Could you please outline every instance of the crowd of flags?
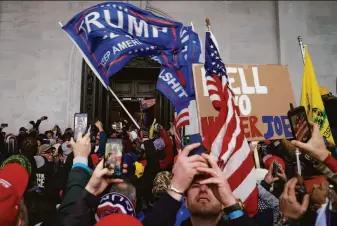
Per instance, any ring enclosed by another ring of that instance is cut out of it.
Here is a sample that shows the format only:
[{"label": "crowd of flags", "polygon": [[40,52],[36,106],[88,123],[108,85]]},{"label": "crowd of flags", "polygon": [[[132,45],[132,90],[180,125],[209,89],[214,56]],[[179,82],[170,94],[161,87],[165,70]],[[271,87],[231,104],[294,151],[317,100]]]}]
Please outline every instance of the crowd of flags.
[{"label": "crowd of flags", "polygon": [[[181,132],[183,127],[190,124],[189,105],[190,101],[195,100],[195,94],[192,69],[192,64],[200,63],[201,53],[201,44],[198,34],[194,31],[193,26],[184,26],[180,23],[159,17],[149,12],[137,8],[131,4],[123,3],[117,3],[113,5],[101,3],[78,14],[67,23],[63,28],[67,33],[101,81],[107,86],[110,78],[136,56],[147,56],[161,64],[161,75],[165,76],[169,72],[169,78],[173,79],[174,85],[166,79],[158,80],[156,88],[164,94],[172,103],[175,109],[174,127],[176,132],[175,140],[178,148],[181,148]],[[222,80],[227,80],[226,68],[219,55],[219,51],[211,37],[211,32],[206,32],[206,38],[205,57],[206,61],[205,66],[207,73],[207,86],[210,93],[213,106],[219,111],[220,121],[214,124],[217,128],[209,128],[215,131],[205,138],[206,147],[217,160],[227,177],[231,187],[238,198],[245,202],[248,214],[255,215],[257,208],[257,197],[255,181],[252,181],[251,173],[254,165],[252,156],[248,152],[249,148],[241,130],[239,119],[233,100],[233,94],[227,84],[222,88]],[[158,36],[150,38],[148,34],[142,35],[140,30],[136,33],[129,33],[130,29],[120,26],[117,15],[130,15],[138,21],[143,20],[150,26],[154,26]],[[96,23],[91,24],[85,29],[83,25],[84,18],[93,12],[100,16],[105,16],[105,20],[98,18]],[[154,104],[153,100],[141,101],[141,108],[146,108]],[[131,43],[137,43],[131,48],[124,48]],[[180,91],[188,95],[178,95],[177,86]],[[105,15],[109,15],[109,24]],[[107,49],[113,47],[113,53]],[[242,168],[242,164],[247,165]]]},{"label": "crowd of flags", "polygon": [[[195,99],[195,94],[192,69],[192,64],[200,63],[201,53],[201,44],[198,34],[194,31],[193,26],[185,26],[178,22],[162,18],[127,3],[116,3],[112,5],[101,3],[78,14],[67,23],[63,28],[81,52],[83,56],[105,86],[109,85],[109,79],[135,57],[140,56],[147,56],[161,64],[161,74],[169,73],[174,82],[174,86],[162,80],[158,80],[156,88],[164,94],[172,103],[175,109],[174,128],[176,133],[175,140],[178,148],[181,148],[181,132],[183,127],[190,124],[189,111],[189,102]],[[258,195],[254,170],[254,163],[250,148],[241,127],[238,108],[234,103],[234,95],[228,84],[228,77],[225,65],[221,58],[218,45],[212,32],[208,29],[206,33],[205,46],[205,60],[206,84],[213,107],[219,112],[219,116],[204,135],[203,145],[217,161],[227,179],[234,194],[244,202],[247,213],[252,216],[257,213],[257,207]],[[301,104],[305,106],[310,120],[321,121],[320,128],[325,135],[329,127],[323,105],[319,95],[318,87],[308,52],[306,50]],[[148,33],[142,35],[142,31],[129,32],[130,28],[114,25],[119,23],[118,19],[121,14],[134,18],[134,22],[145,21],[147,25],[153,27],[153,37],[149,37]],[[83,29],[84,18],[93,12],[101,16],[105,15],[105,20],[98,18],[96,23],[92,23],[90,29]],[[141,109],[149,108],[155,104],[155,99],[141,101]],[[183,97],[177,95],[177,87],[187,95]],[[125,48],[131,43],[133,48]],[[112,47],[114,52],[107,50]],[[107,14],[110,21],[107,23]]]}]

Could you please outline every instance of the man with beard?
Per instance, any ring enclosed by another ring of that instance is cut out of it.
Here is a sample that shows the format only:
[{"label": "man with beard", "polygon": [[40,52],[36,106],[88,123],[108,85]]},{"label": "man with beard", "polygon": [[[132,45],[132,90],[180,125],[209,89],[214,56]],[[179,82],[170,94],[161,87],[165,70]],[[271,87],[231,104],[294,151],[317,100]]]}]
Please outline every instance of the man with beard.
[{"label": "man with beard", "polygon": [[199,147],[200,143],[185,146],[185,148],[179,154],[173,169],[173,177],[167,193],[162,195],[159,201],[153,206],[152,211],[148,214],[143,222],[144,226],[156,225],[165,226],[174,225],[177,213],[181,205],[180,200],[185,195],[185,203],[190,212],[191,217],[182,222],[181,226],[223,226],[227,225],[248,226],[256,225],[255,221],[247,216],[244,211],[240,201],[235,198],[224,175],[221,170],[208,154],[203,153],[202,155],[193,155],[189,156],[190,151]]}]

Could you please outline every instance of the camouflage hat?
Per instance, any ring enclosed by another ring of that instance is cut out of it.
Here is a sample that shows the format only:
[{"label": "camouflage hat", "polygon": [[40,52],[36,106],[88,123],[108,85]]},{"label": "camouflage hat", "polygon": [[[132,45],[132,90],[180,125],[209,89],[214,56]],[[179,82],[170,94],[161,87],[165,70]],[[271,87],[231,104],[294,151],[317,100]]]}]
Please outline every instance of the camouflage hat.
[{"label": "camouflage hat", "polygon": [[171,182],[172,177],[172,173],[171,173],[167,171],[162,171],[157,174],[154,180],[153,185],[152,194],[153,192],[154,196],[158,196],[162,193],[167,191]]},{"label": "camouflage hat", "polygon": [[48,144],[44,144],[40,146],[40,149],[39,153],[42,154],[51,153],[52,150],[50,150],[52,147],[52,145]]}]

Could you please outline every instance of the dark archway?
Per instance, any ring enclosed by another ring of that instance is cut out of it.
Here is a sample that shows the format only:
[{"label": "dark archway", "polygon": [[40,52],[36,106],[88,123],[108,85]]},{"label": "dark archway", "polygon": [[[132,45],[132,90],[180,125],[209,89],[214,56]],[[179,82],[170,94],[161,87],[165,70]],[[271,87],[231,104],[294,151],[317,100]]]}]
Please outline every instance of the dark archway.
[{"label": "dark archway", "polygon": [[[173,120],[173,106],[167,98],[154,88],[160,71],[160,64],[147,57],[136,57],[119,72],[114,75],[110,80],[110,86],[136,120],[139,116],[140,109],[139,101],[142,99],[147,99],[156,98],[156,105],[148,110],[148,121],[152,121],[155,116],[158,122],[164,126],[168,126],[169,122]],[[109,131],[112,123],[122,117],[130,121],[128,117],[115,99],[102,85],[85,61],[83,61],[82,68],[81,99],[81,112],[88,113],[89,117],[89,123],[94,122],[96,118],[99,118],[107,128],[104,128]]]}]

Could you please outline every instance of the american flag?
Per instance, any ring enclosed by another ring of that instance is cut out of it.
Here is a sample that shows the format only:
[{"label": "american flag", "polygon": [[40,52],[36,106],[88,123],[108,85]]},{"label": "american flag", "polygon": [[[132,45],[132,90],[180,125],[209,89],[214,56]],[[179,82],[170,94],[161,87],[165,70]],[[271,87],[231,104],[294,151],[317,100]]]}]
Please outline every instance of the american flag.
[{"label": "american flag", "polygon": [[175,139],[177,149],[181,149],[181,136],[180,132],[182,127],[188,125],[189,125],[190,121],[188,108],[183,108],[179,113],[175,112],[174,115],[174,121]]},{"label": "american flag", "polygon": [[141,100],[140,105],[141,110],[144,110],[151,107],[156,104],[156,99],[150,99],[146,100]]},{"label": "american flag", "polygon": [[178,129],[177,126],[177,114],[175,111],[174,116],[174,124],[173,126],[175,139],[176,149],[179,150],[182,148],[180,134],[180,130],[182,129]]},{"label": "american flag", "polygon": [[239,112],[238,108],[234,105],[234,95],[231,90],[228,83],[228,78],[225,66],[220,57],[217,43],[211,32],[207,30],[205,42],[205,67],[207,82],[207,86],[211,101],[214,108],[219,111],[219,116],[215,119],[215,123],[209,127],[207,133],[203,130],[204,138],[204,145],[207,150],[211,150],[210,155],[215,159],[217,159],[219,167],[222,169],[235,196],[244,202],[246,211],[250,216],[254,216],[257,212],[258,192],[256,185],[255,168],[252,154],[240,123]]},{"label": "american flag", "polygon": [[304,117],[306,116],[300,116],[296,118],[296,127],[294,128],[295,136],[297,140],[308,140],[308,135],[311,134],[307,132],[309,132],[308,125]]}]

